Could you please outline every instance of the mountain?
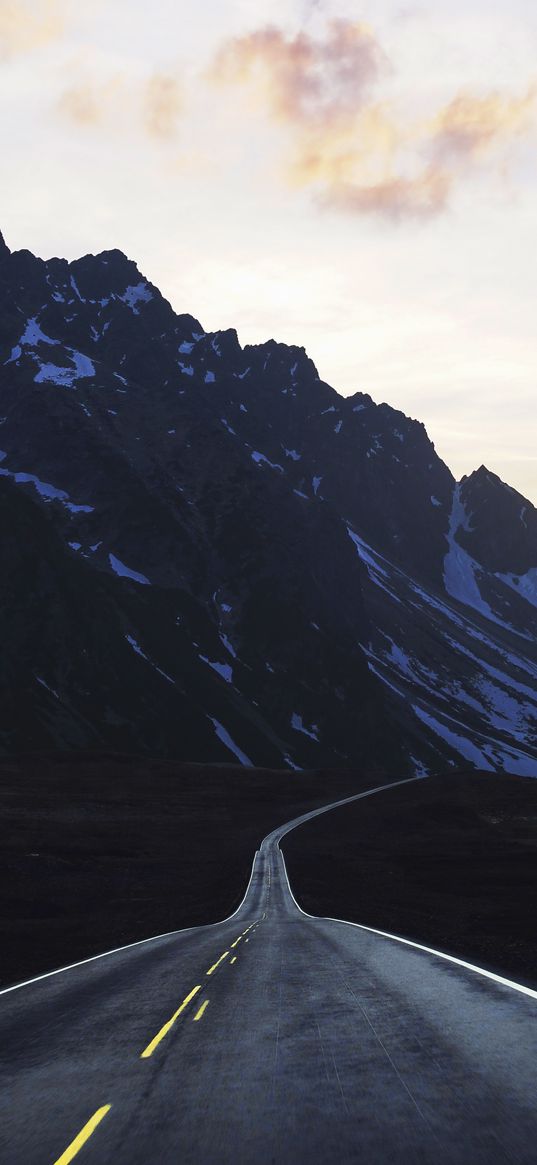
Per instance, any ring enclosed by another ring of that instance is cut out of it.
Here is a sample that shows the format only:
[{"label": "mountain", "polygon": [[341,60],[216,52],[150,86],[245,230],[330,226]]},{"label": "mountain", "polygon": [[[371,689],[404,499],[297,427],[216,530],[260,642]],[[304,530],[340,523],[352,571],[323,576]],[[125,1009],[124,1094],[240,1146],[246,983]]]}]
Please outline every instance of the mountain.
[{"label": "mountain", "polygon": [[465,763],[537,775],[537,511],[484,467],[457,484],[420,423],[362,393],[345,399],[321,379],[303,348],[270,342],[242,347],[234,330],[209,333],[191,315],[179,315],[121,251],[44,262],[26,251],[13,252],[0,240],[0,503],[2,550],[0,750],[110,747],[198,761],[239,760],[274,767],[365,766],[384,772],[427,771]]}]

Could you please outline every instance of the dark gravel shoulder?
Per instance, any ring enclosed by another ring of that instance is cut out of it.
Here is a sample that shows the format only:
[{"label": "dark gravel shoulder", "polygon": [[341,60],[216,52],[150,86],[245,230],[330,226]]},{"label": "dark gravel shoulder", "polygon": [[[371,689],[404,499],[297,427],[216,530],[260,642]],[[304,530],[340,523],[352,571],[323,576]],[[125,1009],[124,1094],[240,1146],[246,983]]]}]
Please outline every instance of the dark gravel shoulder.
[{"label": "dark gravel shoulder", "polygon": [[284,837],[282,844],[292,889],[300,905],[309,913],[340,918],[381,929],[430,945],[537,987],[537,781],[529,778],[474,772],[447,777],[436,777],[397,788],[318,817]]},{"label": "dark gravel shoulder", "polygon": [[1,761],[0,766],[0,985],[6,985],[124,944],[176,929],[218,921],[233,912],[244,894],[255,850],[264,836],[282,822],[327,801],[344,797],[374,782],[370,776],[334,770],[307,772],[246,768],[230,765],[193,765],[106,754],[82,755],[59,753]]}]

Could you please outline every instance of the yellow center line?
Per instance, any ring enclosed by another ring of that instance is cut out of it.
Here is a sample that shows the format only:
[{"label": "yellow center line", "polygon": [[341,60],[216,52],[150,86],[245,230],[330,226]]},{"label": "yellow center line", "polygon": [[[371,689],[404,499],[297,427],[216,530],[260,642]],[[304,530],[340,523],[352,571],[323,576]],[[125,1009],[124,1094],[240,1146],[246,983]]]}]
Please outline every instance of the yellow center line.
[{"label": "yellow center line", "polygon": [[86,1124],[71,1143],[53,1165],[68,1165],[87,1141],[102,1120],[110,1110],[111,1105],[105,1105],[96,1111]]},{"label": "yellow center line", "polygon": [[233,957],[230,961],[230,965],[231,965],[237,960],[237,956],[233,956]]},{"label": "yellow center line", "polygon": [[209,1004],[209,1000],[207,998],[203,1003],[194,1017],[193,1022],[196,1022],[200,1020]]},{"label": "yellow center line", "polygon": [[231,945],[231,949],[234,949],[238,944],[243,936],[241,934]]},{"label": "yellow center line", "polygon": [[178,1017],[187,1006],[191,1000],[201,989],[201,985],[198,985],[190,992],[176,1011],[171,1018],[160,1030],[157,1034],[144,1050],[141,1054],[140,1058],[146,1058],[150,1057],[157,1046],[174,1024]]},{"label": "yellow center line", "polygon": [[225,951],[220,957],[212,966],[206,973],[207,975],[211,975],[225,958],[229,955],[229,951]]}]

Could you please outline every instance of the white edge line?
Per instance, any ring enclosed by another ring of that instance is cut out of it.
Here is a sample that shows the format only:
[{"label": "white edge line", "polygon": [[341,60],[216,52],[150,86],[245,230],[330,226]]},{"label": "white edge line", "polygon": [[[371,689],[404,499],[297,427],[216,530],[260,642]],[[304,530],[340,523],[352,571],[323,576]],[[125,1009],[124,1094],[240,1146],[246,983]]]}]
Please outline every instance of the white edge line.
[{"label": "white edge line", "polygon": [[[87,964],[123,951],[142,945],[154,942],[166,937],[172,937],[193,930],[201,929],[203,927],[189,927],[146,938],[90,957],[45,973],[27,980],[14,984],[6,988],[0,989],[0,996]],[[385,785],[363,793],[349,797],[321,808],[295,819],[286,826],[280,836],[296,827],[312,817],[372,793],[389,788],[392,785]],[[232,920],[239,912],[246,901],[254,874],[256,862],[260,852],[258,848],[254,855],[250,877],[245,894],[239,905],[231,915],[219,922],[211,924],[201,924],[205,927],[219,926]],[[402,781],[395,782],[393,786],[424,778],[408,778]],[[268,840],[273,835],[268,835],[261,844]]]},{"label": "white edge line", "polygon": [[[45,973],[27,980],[12,985],[6,988],[0,989],[0,996],[87,964],[123,951],[142,945],[154,942],[166,937],[172,937],[193,930],[201,929],[203,927],[189,927],[146,938],[90,957]],[[281,839],[285,834],[313,817],[350,802],[364,797],[411,781],[425,779],[421,777],[414,777],[387,784],[338,801],[312,811],[293,820],[284,827],[280,827],[263,839],[261,846],[278,832]],[[232,920],[240,911],[247,899],[260,849],[254,853],[250,877],[245,894],[239,905],[231,915],[219,922],[211,924],[201,924],[205,927],[219,926]],[[300,911],[292,892],[289,887],[293,900]]]},{"label": "white edge line", "polygon": [[249,882],[244,896],[236,910],[231,915],[219,922],[208,924],[203,924],[199,927],[184,928],[149,937],[90,957],[45,973],[25,981],[20,982],[0,990],[0,996],[62,973],[89,963],[138,946],[154,942],[166,937],[172,937],[193,930],[203,929],[221,925],[230,921],[239,913],[247,898],[254,873],[259,851],[256,850],[253,860]]},{"label": "white edge line", "polygon": [[284,856],[282,851],[278,845],[288,889],[291,897],[299,912],[306,917],[318,921],[330,921],[362,930],[394,941],[434,956],[464,968],[529,997],[537,1000],[537,991],[526,986],[501,976],[484,968],[477,966],[446,953],[394,934],[360,924],[326,916],[314,916],[304,911],[297,902],[290,885]]},{"label": "white edge line", "polygon": [[285,835],[301,825],[318,816],[360,799],[410,783],[428,779],[422,776],[416,776],[393,781],[369,789],[323,806],[308,812],[277,828],[263,840],[262,846],[267,842],[276,841],[277,847]]}]

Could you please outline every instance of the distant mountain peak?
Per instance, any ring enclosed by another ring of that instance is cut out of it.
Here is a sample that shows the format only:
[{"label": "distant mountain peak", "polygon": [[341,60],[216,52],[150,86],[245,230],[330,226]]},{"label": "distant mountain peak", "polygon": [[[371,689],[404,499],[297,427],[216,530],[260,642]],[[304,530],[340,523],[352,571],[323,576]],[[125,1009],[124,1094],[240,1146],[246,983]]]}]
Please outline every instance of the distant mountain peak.
[{"label": "distant mountain peak", "polygon": [[468,516],[468,526],[464,536],[464,544],[477,561],[492,571],[521,574],[537,566],[537,512],[532,503],[483,464],[478,469],[462,479],[460,487],[460,497]]},{"label": "distant mountain peak", "polygon": [[0,261],[10,256],[11,252],[6,243],[3,235],[0,230]]}]

